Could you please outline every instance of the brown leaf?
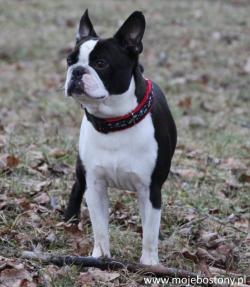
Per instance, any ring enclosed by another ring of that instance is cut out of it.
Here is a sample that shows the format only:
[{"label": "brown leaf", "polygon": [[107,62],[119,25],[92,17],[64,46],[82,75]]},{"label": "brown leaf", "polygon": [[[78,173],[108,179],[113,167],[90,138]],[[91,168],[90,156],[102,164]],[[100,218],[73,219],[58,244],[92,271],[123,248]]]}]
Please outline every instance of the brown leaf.
[{"label": "brown leaf", "polygon": [[56,224],[56,227],[63,227],[65,231],[66,232],[72,235],[77,236],[82,236],[82,234],[81,225],[79,224],[77,225],[72,223],[58,222],[60,223]]},{"label": "brown leaf", "polygon": [[184,248],[181,252],[182,256],[196,263],[198,262],[198,258],[195,253],[191,253],[187,248]]},{"label": "brown leaf", "polygon": [[235,227],[248,233],[249,231],[250,233],[250,220],[247,218],[240,218],[240,219],[235,221],[234,225]]},{"label": "brown leaf", "polygon": [[206,262],[215,262],[218,260],[206,250],[202,248],[198,247],[197,250],[196,254],[197,258],[200,258],[198,259]]},{"label": "brown leaf", "polygon": [[48,176],[49,174],[49,167],[47,163],[43,162],[42,164],[39,164],[39,166],[37,166],[34,168],[43,174],[43,175]]},{"label": "brown leaf", "polygon": [[78,254],[76,255],[84,256],[89,255],[92,249],[92,240],[89,238],[83,238],[82,232],[81,235],[80,233],[77,239],[75,236],[73,237],[71,246],[73,247],[74,253]]},{"label": "brown leaf", "polygon": [[250,173],[242,173],[241,175],[240,173],[238,180],[243,183],[250,183]]},{"label": "brown leaf", "polygon": [[0,257],[0,263],[1,267],[0,272],[0,285],[2,286],[21,287],[28,286],[32,287],[37,285],[35,283],[31,284],[33,280],[33,276],[31,272],[26,269],[23,264],[17,263],[13,260],[2,257]]},{"label": "brown leaf", "polygon": [[230,170],[235,169],[233,170],[242,169],[246,169],[246,167],[244,163],[240,160],[235,158],[230,157],[230,158],[225,159],[221,161],[220,168],[223,169]]},{"label": "brown leaf", "polygon": [[20,162],[20,159],[17,157],[13,155],[8,155],[6,159],[6,163],[7,167],[11,168],[15,168]]},{"label": "brown leaf", "polygon": [[185,109],[189,109],[191,106],[191,98],[189,97],[185,97],[187,98],[182,99],[178,102],[178,106]]},{"label": "brown leaf", "polygon": [[74,20],[69,18],[70,19],[66,19],[65,23],[67,27],[73,28],[77,25],[76,24]]},{"label": "brown leaf", "polygon": [[42,162],[43,164],[45,160],[42,152],[33,150],[32,150],[28,153],[28,157],[30,162],[31,167],[35,169],[36,167],[37,169],[37,167],[42,165]]},{"label": "brown leaf", "polygon": [[177,169],[172,169],[172,172],[177,175],[182,177],[183,178],[187,180],[191,180],[195,178],[202,178],[204,176],[203,172],[198,171],[192,168],[182,168],[184,169],[179,168]]},{"label": "brown leaf", "polygon": [[98,280],[106,282],[112,281],[118,278],[119,276],[120,278],[120,274],[117,272],[112,272],[104,271],[97,269],[90,269],[89,272],[93,277],[96,280]]},{"label": "brown leaf", "polygon": [[113,209],[114,213],[116,211],[123,210],[121,209],[127,210],[127,206],[126,208],[125,204],[121,203],[123,202],[117,201],[116,202],[114,205]]},{"label": "brown leaf", "polygon": [[202,244],[203,244],[208,247],[210,246],[211,242],[219,238],[218,234],[213,232],[209,232],[203,231],[201,234],[200,238],[199,239],[199,243]]},{"label": "brown leaf", "polygon": [[204,102],[201,102],[200,106],[203,110],[211,113],[216,113],[214,112],[219,111],[219,108],[221,107],[219,107],[217,102],[213,103],[215,102],[202,101]]},{"label": "brown leaf", "polygon": [[17,167],[20,162],[20,159],[13,155],[5,154],[0,157],[0,172],[8,173],[12,171],[10,170],[16,167]]},{"label": "brown leaf", "polygon": [[62,163],[59,163],[55,164],[49,167],[49,172],[50,170],[51,174],[58,176],[59,176],[67,174],[69,167],[67,164]]},{"label": "brown leaf", "polygon": [[34,189],[35,192],[39,192],[48,190],[48,188],[51,184],[51,181],[41,181],[43,182],[36,183],[36,184],[33,189]]},{"label": "brown leaf", "polygon": [[87,284],[93,283],[94,279],[93,274],[92,276],[91,272],[87,271],[88,272],[81,272],[77,278],[77,286],[93,286],[92,284],[90,285],[84,285]]},{"label": "brown leaf", "polygon": [[29,210],[31,205],[30,206],[30,202],[27,198],[23,197],[24,198],[20,198],[18,201],[19,205],[23,208],[21,209],[28,210]]},{"label": "brown leaf", "polygon": [[59,148],[57,148],[53,149],[50,153],[50,157],[51,156],[55,158],[59,158],[65,156],[67,153],[67,151],[63,149]]},{"label": "brown leaf", "polygon": [[50,200],[50,199],[47,193],[43,192],[39,194],[39,195],[34,198],[34,202],[37,202],[35,203],[43,205],[45,204],[51,201]]}]

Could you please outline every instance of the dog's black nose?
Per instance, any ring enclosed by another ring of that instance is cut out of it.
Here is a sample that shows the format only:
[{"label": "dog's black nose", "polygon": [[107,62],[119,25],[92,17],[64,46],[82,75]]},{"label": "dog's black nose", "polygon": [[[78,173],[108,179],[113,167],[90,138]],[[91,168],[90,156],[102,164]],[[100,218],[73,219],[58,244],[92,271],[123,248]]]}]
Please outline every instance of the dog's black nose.
[{"label": "dog's black nose", "polygon": [[77,79],[81,78],[84,73],[86,73],[86,69],[83,67],[79,66],[75,68],[72,72],[72,76]]}]

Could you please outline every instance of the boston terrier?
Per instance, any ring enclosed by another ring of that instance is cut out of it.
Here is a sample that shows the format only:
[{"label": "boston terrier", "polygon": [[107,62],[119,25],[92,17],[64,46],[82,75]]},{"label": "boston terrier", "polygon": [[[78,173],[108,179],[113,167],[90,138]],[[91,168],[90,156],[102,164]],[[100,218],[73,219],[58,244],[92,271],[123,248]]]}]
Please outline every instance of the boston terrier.
[{"label": "boston terrier", "polygon": [[110,257],[110,249],[108,228],[109,218],[108,187],[136,191],[138,199],[143,231],[142,254],[139,262],[148,265],[154,265],[159,263],[158,254],[158,241],[161,212],[161,189],[169,174],[172,158],[175,150],[177,136],[176,127],[164,94],[156,84],[143,76],[142,66],[138,62],[139,55],[143,50],[142,40],[146,24],[144,16],[141,12],[136,11],[129,16],[113,37],[106,39],[100,38],[95,31],[86,10],[80,21],[74,49],[68,56],[67,61],[68,66],[65,87],[66,95],[74,98],[85,110],[80,131],[79,150],[76,167],[76,180],[73,186],[65,216],[65,220],[79,217],[80,207],[84,192],[89,211],[94,235],[94,245],[92,256],[96,257],[105,256]]}]

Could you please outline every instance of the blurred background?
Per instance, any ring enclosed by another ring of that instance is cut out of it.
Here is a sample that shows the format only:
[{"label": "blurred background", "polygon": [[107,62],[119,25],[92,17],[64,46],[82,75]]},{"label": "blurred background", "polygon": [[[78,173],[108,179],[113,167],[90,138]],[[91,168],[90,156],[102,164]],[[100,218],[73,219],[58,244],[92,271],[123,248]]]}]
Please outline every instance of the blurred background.
[{"label": "blurred background", "polygon": [[[0,49],[0,215],[1,253],[7,257],[16,248],[31,249],[37,246],[45,251],[49,250],[86,255],[90,252],[92,244],[91,230],[86,207],[83,208],[82,225],[73,229],[57,222],[62,221],[62,214],[74,177],[74,168],[82,110],[71,98],[65,98],[63,89],[66,71],[66,56],[74,45],[75,30],[82,14],[87,7],[96,31],[101,37],[111,37],[124,20],[135,10],[140,10],[145,14],[147,25],[144,40],[144,50],[140,60],[145,69],[145,76],[157,82],[166,94],[178,128],[178,144],[169,181],[165,185],[160,247],[161,261],[170,265],[197,270],[193,254],[199,259],[199,248],[205,250],[213,259],[203,253],[207,264],[249,274],[250,250],[249,224],[250,196],[250,134],[250,2],[246,0],[220,0],[112,1],[61,0],[57,1],[14,0],[8,1],[0,0],[0,22],[1,26]],[[141,227],[134,193],[115,191],[111,195],[111,239],[114,256],[135,260],[139,259]],[[54,282],[70,282],[79,275],[72,272]],[[212,245],[208,242],[211,234],[222,243]]]}]

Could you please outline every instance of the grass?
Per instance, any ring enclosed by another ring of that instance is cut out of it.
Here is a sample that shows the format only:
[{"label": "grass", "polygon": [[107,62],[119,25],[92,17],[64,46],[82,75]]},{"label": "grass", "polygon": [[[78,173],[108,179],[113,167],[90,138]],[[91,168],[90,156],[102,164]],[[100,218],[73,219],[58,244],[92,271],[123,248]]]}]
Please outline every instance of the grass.
[{"label": "grass", "polygon": [[[92,247],[92,233],[85,207],[82,213],[83,222],[87,222],[80,230],[59,225],[74,177],[74,167],[82,110],[70,99],[65,98],[63,92],[66,67],[66,52],[73,45],[75,28],[83,10],[88,8],[98,33],[105,36],[113,35],[119,22],[137,8],[145,13],[148,24],[144,40],[144,52],[141,59],[146,75],[157,82],[165,92],[177,123],[178,133],[178,145],[173,162],[171,174],[163,190],[163,204],[159,254],[161,262],[167,265],[197,271],[198,266],[183,255],[184,248],[196,253],[203,233],[217,233],[223,242],[230,243],[236,258],[230,268],[235,272],[249,275],[249,252],[250,189],[249,182],[240,182],[241,174],[249,174],[250,160],[249,156],[250,146],[249,138],[250,78],[244,69],[249,53],[249,14],[250,4],[246,1],[209,1],[187,0],[154,1],[149,5],[142,1],[133,2],[75,0],[73,6],[67,1],[0,1],[2,33],[0,40],[1,85],[0,142],[1,159],[4,155],[13,155],[21,160],[18,165],[4,172],[0,164],[0,247],[2,256],[13,258],[16,250],[39,248],[45,251],[86,255],[90,254]],[[113,190],[110,193],[110,210],[112,214],[110,222],[111,250],[115,257],[138,262],[141,245],[141,227],[135,194]],[[72,267],[56,271],[54,278],[50,268],[34,262],[28,262],[38,271],[38,286],[46,286],[47,281],[53,286],[77,286],[79,271]],[[137,275],[123,273],[114,283],[96,281],[101,286],[128,286],[143,284]],[[49,200],[41,203],[36,201],[36,197],[42,194],[49,194]],[[53,155],[55,148],[62,150],[64,154],[58,158]],[[189,97],[191,104],[180,104]],[[173,81],[182,78],[182,85]],[[115,210],[116,203],[120,204],[120,209]],[[190,227],[182,229],[190,221]],[[219,256],[221,251],[215,248]],[[46,184],[39,188],[41,182]]]}]

